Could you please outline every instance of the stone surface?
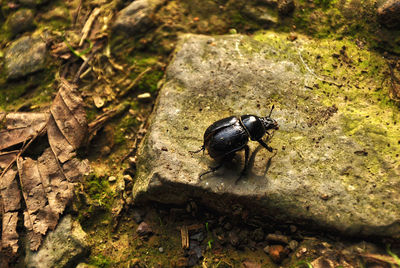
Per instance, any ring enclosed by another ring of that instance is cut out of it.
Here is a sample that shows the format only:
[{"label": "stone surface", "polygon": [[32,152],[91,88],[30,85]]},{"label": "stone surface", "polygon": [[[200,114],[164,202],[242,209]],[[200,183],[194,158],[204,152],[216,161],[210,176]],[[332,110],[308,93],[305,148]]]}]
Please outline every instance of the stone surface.
[{"label": "stone surface", "polygon": [[382,24],[390,28],[400,28],[400,0],[387,0],[377,9],[378,17],[379,19]]},{"label": "stone surface", "polygon": [[157,8],[165,1],[163,0],[135,0],[130,4],[119,12],[117,15],[113,26],[114,30],[119,31],[125,32],[129,34],[132,34],[145,31],[153,24],[152,15]]},{"label": "stone surface", "polygon": [[[370,235],[399,237],[400,233],[400,128],[400,116],[396,107],[381,101],[384,96],[377,96],[374,86],[379,87],[379,73],[366,69],[373,65],[374,70],[379,70],[379,66],[386,66],[382,58],[366,50],[360,50],[354,43],[328,40],[314,41],[300,37],[294,42],[287,41],[287,36],[273,33],[265,33],[252,38],[238,35],[212,37],[195,35],[184,35],[170,64],[144,142],[139,149],[137,176],[133,191],[135,203],[155,200],[164,203],[184,204],[191,199],[225,213],[231,213],[239,207],[252,213],[262,215],[266,223],[272,220],[339,232],[349,235]],[[198,149],[203,143],[203,133],[209,125],[219,119],[232,115],[248,114],[267,115],[272,104],[276,104],[272,116],[281,125],[269,144],[276,149],[276,155],[265,150],[254,142],[250,142],[250,165],[248,174],[235,184],[243,165],[243,152],[238,153],[236,157],[215,173],[204,176],[199,181],[199,175],[217,164],[206,154],[191,155],[189,151]],[[318,77],[315,73],[325,72],[336,78]],[[357,75],[354,84],[351,75]],[[343,57],[342,65],[336,62]]]},{"label": "stone surface", "polygon": [[45,68],[46,57],[47,53],[46,43],[38,37],[24,36],[13,42],[7,49],[5,53],[5,68],[6,66],[7,79],[15,79],[20,78],[37,71],[41,70]]},{"label": "stone surface", "polygon": [[274,10],[266,6],[253,6],[249,4],[245,6],[241,12],[247,17],[267,26],[271,26],[276,24],[277,22],[278,24],[278,18],[276,15]]},{"label": "stone surface", "polygon": [[28,9],[19,9],[19,10],[14,13],[14,14],[10,15],[7,21],[7,29],[9,30],[12,35],[15,35],[31,29],[35,26],[34,25],[33,21],[34,17],[32,10]]},{"label": "stone surface", "polygon": [[36,252],[31,252],[28,248],[25,260],[26,267],[36,268],[59,267],[69,267],[83,258],[89,247],[86,233],[82,229],[78,222],[73,221],[71,215],[66,215],[60,222],[54,231],[49,232],[38,251]]}]

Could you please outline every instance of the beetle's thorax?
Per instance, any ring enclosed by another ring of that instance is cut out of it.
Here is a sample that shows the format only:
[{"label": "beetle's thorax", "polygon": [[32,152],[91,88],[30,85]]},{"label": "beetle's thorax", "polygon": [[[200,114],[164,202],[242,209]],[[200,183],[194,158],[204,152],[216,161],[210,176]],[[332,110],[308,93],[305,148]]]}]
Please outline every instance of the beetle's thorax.
[{"label": "beetle's thorax", "polygon": [[244,129],[245,129],[251,140],[257,140],[261,139],[264,135],[266,130],[265,129],[262,122],[258,116],[252,115],[242,115],[244,116],[240,116],[240,122]]}]

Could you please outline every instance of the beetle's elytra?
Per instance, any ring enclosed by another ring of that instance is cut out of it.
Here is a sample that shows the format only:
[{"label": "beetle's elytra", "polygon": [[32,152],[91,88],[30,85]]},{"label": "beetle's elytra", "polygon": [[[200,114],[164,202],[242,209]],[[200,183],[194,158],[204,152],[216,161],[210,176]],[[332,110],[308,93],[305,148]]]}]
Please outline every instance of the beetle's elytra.
[{"label": "beetle's elytra", "polygon": [[206,150],[211,157],[220,162],[216,167],[212,167],[207,171],[201,174],[200,178],[207,174],[215,171],[221,167],[226,160],[231,160],[237,151],[244,149],[245,151],[245,160],[244,167],[239,178],[245,173],[248,165],[249,157],[249,148],[247,144],[250,138],[253,141],[257,141],[271,153],[273,149],[265,143],[262,139],[265,134],[271,135],[267,131],[272,129],[276,130],[279,128],[277,122],[270,117],[274,107],[273,105],[269,115],[265,117],[260,117],[253,115],[232,116],[222,119],[215,122],[207,128],[204,134],[204,143],[200,149],[191,153],[197,153]]}]

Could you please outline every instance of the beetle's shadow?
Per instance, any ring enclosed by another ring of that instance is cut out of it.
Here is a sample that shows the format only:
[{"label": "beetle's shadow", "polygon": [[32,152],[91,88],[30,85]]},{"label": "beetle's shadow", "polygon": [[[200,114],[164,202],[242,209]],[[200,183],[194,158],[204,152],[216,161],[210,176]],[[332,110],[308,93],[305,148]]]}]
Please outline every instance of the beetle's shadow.
[{"label": "beetle's shadow", "polygon": [[[262,175],[259,175],[253,172],[253,170],[257,154],[258,154],[261,149],[264,149],[264,146],[258,145],[255,150],[251,152],[249,159],[248,166],[245,174],[239,178],[244,166],[244,153],[236,153],[232,160],[226,161],[223,164],[221,168],[214,172],[214,176],[223,177],[228,178],[237,184],[244,180],[251,178],[255,178],[256,180],[260,180],[265,179],[267,175],[272,163],[272,158],[277,154],[275,153],[269,157],[266,164]],[[219,163],[216,162],[212,162],[211,167]],[[204,180],[208,179],[205,175]]]},{"label": "beetle's shadow", "polygon": [[272,155],[268,157],[267,163],[266,163],[264,171],[262,175],[258,175],[253,172],[254,165],[256,156],[258,152],[262,149],[264,149],[264,147],[260,145],[258,145],[255,150],[251,153],[249,160],[247,172],[247,175],[243,177],[245,178],[248,177],[262,178],[266,178],[266,177],[271,166],[273,157],[276,155],[276,152]]}]

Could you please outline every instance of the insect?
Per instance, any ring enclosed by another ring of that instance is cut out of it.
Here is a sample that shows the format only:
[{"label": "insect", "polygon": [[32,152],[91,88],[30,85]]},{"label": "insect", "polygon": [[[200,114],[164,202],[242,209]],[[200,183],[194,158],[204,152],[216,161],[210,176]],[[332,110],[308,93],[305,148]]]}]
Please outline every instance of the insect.
[{"label": "insect", "polygon": [[196,153],[207,150],[209,155],[215,160],[220,161],[218,165],[203,173],[198,177],[200,178],[205,175],[213,172],[220,168],[225,161],[230,161],[234,156],[236,152],[245,149],[245,160],[244,167],[237,182],[247,170],[249,159],[249,146],[247,145],[249,138],[253,141],[256,141],[269,151],[272,153],[273,149],[265,143],[262,139],[266,133],[270,137],[268,130],[275,130],[279,129],[278,123],[270,117],[275,106],[273,105],[268,116],[264,117],[260,117],[253,115],[232,116],[219,120],[215,122],[207,128],[204,134],[204,142],[200,149],[196,151],[191,151],[191,153]]}]

